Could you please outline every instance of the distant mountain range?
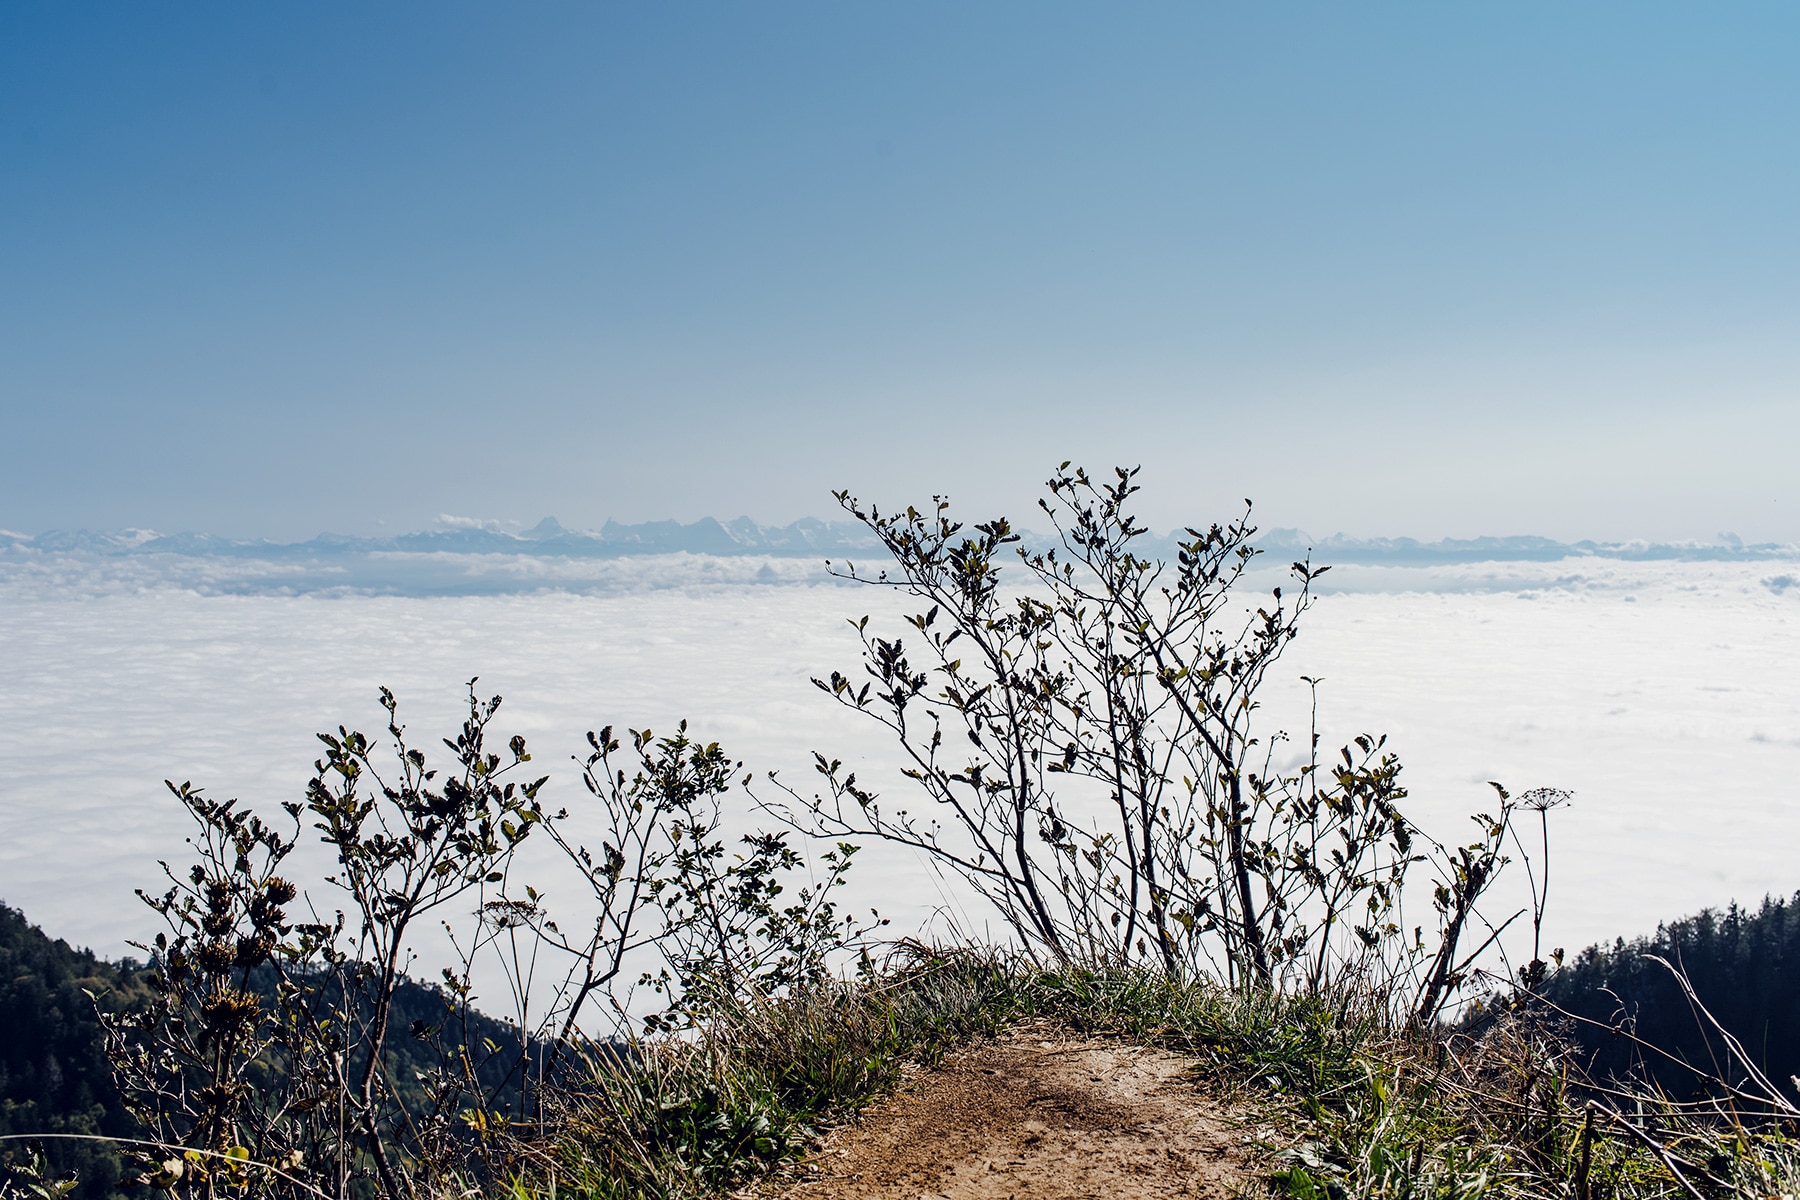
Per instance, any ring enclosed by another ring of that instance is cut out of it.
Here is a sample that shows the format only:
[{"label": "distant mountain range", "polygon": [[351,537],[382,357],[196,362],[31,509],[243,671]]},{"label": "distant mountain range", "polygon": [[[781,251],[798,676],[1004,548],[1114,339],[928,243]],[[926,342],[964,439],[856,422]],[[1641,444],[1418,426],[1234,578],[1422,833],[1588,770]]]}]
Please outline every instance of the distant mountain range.
[{"label": "distant mountain range", "polygon": [[[80,554],[110,556],[168,555],[299,564],[403,555],[492,555],[571,559],[606,559],[663,554],[814,559],[881,552],[877,541],[861,524],[805,519],[783,526],[767,526],[743,517],[726,523],[709,517],[686,525],[672,520],[629,525],[610,521],[597,530],[571,530],[549,517],[522,533],[469,524],[383,537],[354,537],[326,534],[301,542],[233,539],[199,533],[164,534],[138,529],[102,533],[53,531],[34,536],[0,531],[0,555]],[[1433,565],[1497,561],[1551,561],[1586,558],[1632,561],[1762,561],[1800,558],[1800,546],[1773,543],[1747,544],[1729,534],[1711,542],[1562,542],[1535,536],[1485,537],[1424,542],[1409,538],[1314,537],[1293,528],[1262,532],[1256,544],[1274,558],[1297,558],[1310,553],[1314,562],[1372,565]],[[1145,538],[1144,549],[1164,553],[1172,551],[1178,535]],[[1026,533],[1027,544],[1041,544],[1044,539]]]},{"label": "distant mountain range", "polygon": [[634,555],[678,553],[721,556],[809,557],[879,548],[875,538],[859,525],[804,519],[782,527],[760,525],[744,517],[727,523],[708,518],[686,525],[672,520],[626,525],[611,521],[594,531],[569,530],[549,516],[527,531],[509,532],[495,528],[455,526],[379,538],[323,534],[303,542],[228,539],[208,534],[186,533],[166,535],[138,528],[106,533],[52,531],[32,537],[0,531],[0,550],[30,550],[118,555],[167,554],[289,561],[304,561],[374,554],[489,554],[602,559]]},{"label": "distant mountain range", "polygon": [[1282,557],[1299,556],[1310,552],[1313,562],[1364,565],[1436,565],[1462,563],[1522,561],[1545,562],[1569,559],[1602,559],[1620,561],[1773,561],[1800,558],[1800,545],[1778,543],[1747,544],[1733,534],[1722,534],[1717,540],[1661,543],[1647,541],[1599,542],[1588,540],[1566,543],[1536,536],[1483,537],[1422,542],[1411,538],[1351,538],[1340,534],[1318,539],[1296,529],[1276,529],[1260,535],[1255,542],[1267,554]]}]

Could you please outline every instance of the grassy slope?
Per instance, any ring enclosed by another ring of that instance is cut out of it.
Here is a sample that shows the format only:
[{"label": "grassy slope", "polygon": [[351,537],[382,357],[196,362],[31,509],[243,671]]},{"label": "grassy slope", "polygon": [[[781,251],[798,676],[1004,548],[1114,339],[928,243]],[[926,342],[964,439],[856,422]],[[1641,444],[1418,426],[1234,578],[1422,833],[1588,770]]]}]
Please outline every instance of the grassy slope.
[{"label": "grassy slope", "polygon": [[1238,994],[1143,975],[1035,970],[985,953],[915,954],[877,986],[849,986],[724,1018],[694,1041],[656,1046],[631,1070],[604,1070],[559,1105],[555,1138],[533,1146],[515,1188],[522,1195],[574,1194],[608,1199],[712,1195],[800,1157],[816,1129],[871,1101],[894,1083],[905,1060],[932,1063],[949,1047],[1027,1017],[1055,1018],[1082,1032],[1106,1033],[1191,1054],[1207,1087],[1248,1102],[1270,1154],[1270,1194],[1311,1198],[1374,1196],[1662,1197],[1690,1195],[1670,1166],[1707,1195],[1769,1196],[1793,1190],[1800,1171],[1794,1148],[1774,1130],[1731,1130],[1651,1113],[1664,1153],[1590,1114],[1573,1076],[1571,1049],[1542,1018],[1511,1013],[1479,1033],[1395,1033],[1355,1005]]},{"label": "grassy slope", "polygon": [[[1668,1149],[1668,1160],[1605,1119],[1590,1120],[1568,1038],[1543,1016],[1505,1014],[1477,1032],[1394,1033],[1351,997],[1337,1004],[1179,984],[1151,975],[1042,970],[986,952],[934,952],[916,948],[898,957],[880,983],[847,985],[722,1016],[693,1039],[652,1045],[630,1063],[598,1063],[585,1085],[562,1097],[550,1137],[522,1146],[514,1189],[521,1197],[575,1194],[599,1198],[707,1196],[799,1158],[816,1131],[889,1090],[907,1062],[933,1063],[949,1048],[1036,1016],[1193,1055],[1207,1086],[1248,1101],[1267,1137],[1273,1194],[1299,1197],[1484,1195],[1614,1197],[1688,1195],[1670,1165],[1706,1195],[1775,1195],[1796,1190],[1796,1148],[1764,1126],[1746,1125],[1740,1135],[1653,1108],[1650,1124]],[[0,1118],[8,1131],[131,1132],[106,1079],[85,987],[126,1003],[144,987],[137,975],[45,937],[14,911],[0,907]],[[87,1196],[111,1192],[119,1167],[96,1149],[65,1142],[56,1150],[81,1159]]]}]

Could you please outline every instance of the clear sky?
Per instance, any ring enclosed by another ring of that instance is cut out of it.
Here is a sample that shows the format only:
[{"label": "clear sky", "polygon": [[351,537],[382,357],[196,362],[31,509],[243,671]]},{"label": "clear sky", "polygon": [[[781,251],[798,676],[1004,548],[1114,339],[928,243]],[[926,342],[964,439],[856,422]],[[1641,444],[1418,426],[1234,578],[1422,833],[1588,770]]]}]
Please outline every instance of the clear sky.
[{"label": "clear sky", "polygon": [[136,525],[282,537],[420,527],[442,512],[523,521],[829,515],[832,486],[902,502],[945,490],[976,508],[1024,509],[1058,460],[1144,463],[1152,524],[1200,520],[1249,495],[1269,522],[1328,534],[1800,538],[1800,7],[1773,4],[1207,5],[928,4],[13,3],[0,7],[0,526],[19,530]]}]

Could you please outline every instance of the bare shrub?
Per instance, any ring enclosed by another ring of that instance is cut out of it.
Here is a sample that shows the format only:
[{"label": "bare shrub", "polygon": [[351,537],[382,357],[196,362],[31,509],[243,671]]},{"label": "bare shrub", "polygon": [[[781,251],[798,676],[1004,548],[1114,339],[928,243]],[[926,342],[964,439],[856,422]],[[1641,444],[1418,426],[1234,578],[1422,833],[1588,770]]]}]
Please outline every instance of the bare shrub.
[{"label": "bare shrub", "polygon": [[[567,810],[547,811],[538,798],[548,778],[507,779],[532,760],[522,736],[508,738],[504,755],[489,749],[499,697],[483,701],[472,691],[447,771],[409,742],[391,692],[380,692],[388,717],[386,744],[344,727],[319,737],[325,747],[303,801],[283,804],[284,822],[270,823],[236,801],[215,802],[190,784],[168,785],[197,825],[191,868],[163,867],[169,887],[143,897],[168,926],[151,944],[154,1003],[103,1019],[116,1082],[149,1135],[137,1151],[146,1184],[188,1198],[250,1191],[398,1199],[492,1185],[513,1172],[524,1126],[543,1119],[545,1092],[560,1071],[577,1077],[603,1045],[584,1034],[581,1019],[599,996],[602,1035],[633,1034],[625,992],[646,984],[661,1000],[651,1030],[694,1025],[827,980],[830,960],[864,928],[838,912],[834,894],[850,868],[853,846],[827,850],[816,880],[784,831],[751,834],[737,851],[722,834],[725,801],[741,768],[716,744],[633,731],[628,769],[610,728],[592,735],[582,775],[600,816],[601,844],[595,851],[564,833]],[[592,917],[564,932],[537,887],[521,878],[519,852],[540,829],[589,887]],[[342,905],[329,920],[317,914],[328,893],[310,894],[281,872],[308,821],[334,856],[326,891]],[[457,957],[430,990],[411,980],[422,923],[434,920],[448,932]],[[501,967],[518,1019],[508,1026],[475,1012],[475,964],[485,956]],[[542,1007],[533,1009],[541,953],[561,959]]]},{"label": "bare shrub", "polygon": [[[1498,872],[1515,807],[1505,793],[1474,844],[1451,848],[1420,834],[1401,812],[1400,762],[1381,737],[1364,736],[1323,759],[1315,730],[1293,766],[1282,766],[1287,732],[1267,727],[1260,696],[1328,569],[1301,560],[1263,602],[1246,603],[1241,584],[1256,555],[1249,515],[1180,534],[1166,557],[1145,546],[1146,528],[1131,512],[1137,471],[1120,469],[1104,481],[1062,464],[1039,507],[1057,535],[1050,548],[1030,548],[1006,518],[965,526],[943,501],[889,514],[840,492],[839,504],[877,536],[893,561],[884,569],[838,568],[839,577],[898,590],[919,604],[895,634],[852,621],[864,646],[862,668],[813,681],[842,705],[890,730],[928,807],[922,813],[882,799],[832,757],[816,755],[824,790],[809,795],[777,781],[781,814],[817,836],[880,839],[918,849],[968,882],[998,910],[1027,952],[1056,963],[1151,966],[1172,975],[1204,972],[1240,987],[1365,988],[1391,995],[1412,1020],[1431,1021],[1471,977],[1467,938],[1482,926],[1475,906]],[[1406,930],[1401,908],[1409,869],[1427,859],[1436,867],[1437,936]],[[1019,586],[1001,584],[1010,563]]]}]

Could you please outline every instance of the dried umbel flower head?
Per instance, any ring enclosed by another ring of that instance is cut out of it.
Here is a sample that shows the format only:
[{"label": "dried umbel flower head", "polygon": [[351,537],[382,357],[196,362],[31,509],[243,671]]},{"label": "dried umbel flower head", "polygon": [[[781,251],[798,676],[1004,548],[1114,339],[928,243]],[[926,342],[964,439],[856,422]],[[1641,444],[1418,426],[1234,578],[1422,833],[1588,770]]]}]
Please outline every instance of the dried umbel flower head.
[{"label": "dried umbel flower head", "polygon": [[1573,792],[1564,789],[1549,787],[1532,788],[1519,797],[1519,806],[1526,810],[1542,812],[1569,804],[1573,799]]}]

